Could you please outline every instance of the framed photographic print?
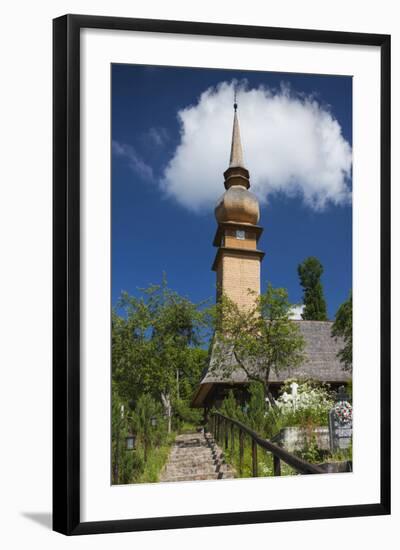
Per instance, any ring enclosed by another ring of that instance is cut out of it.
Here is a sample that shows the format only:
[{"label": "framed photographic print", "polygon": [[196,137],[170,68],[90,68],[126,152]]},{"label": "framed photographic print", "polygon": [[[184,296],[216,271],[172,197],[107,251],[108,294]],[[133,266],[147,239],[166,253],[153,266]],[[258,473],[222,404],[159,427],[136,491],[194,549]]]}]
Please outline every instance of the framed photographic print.
[{"label": "framed photographic print", "polygon": [[54,19],[54,481],[54,529],[67,535],[389,514],[390,510],[390,37],[385,35],[74,15]]}]

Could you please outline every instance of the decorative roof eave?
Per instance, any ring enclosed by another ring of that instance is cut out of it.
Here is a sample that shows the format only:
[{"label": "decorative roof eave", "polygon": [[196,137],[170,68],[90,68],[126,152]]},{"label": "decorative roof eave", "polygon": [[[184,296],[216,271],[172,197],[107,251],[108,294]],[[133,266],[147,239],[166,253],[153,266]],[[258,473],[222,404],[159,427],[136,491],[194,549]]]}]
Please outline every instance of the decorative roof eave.
[{"label": "decorative roof eave", "polygon": [[210,391],[213,388],[214,384],[212,383],[207,383],[205,384],[200,384],[196,389],[195,393],[192,398],[191,402],[191,406],[194,407],[201,407]]}]

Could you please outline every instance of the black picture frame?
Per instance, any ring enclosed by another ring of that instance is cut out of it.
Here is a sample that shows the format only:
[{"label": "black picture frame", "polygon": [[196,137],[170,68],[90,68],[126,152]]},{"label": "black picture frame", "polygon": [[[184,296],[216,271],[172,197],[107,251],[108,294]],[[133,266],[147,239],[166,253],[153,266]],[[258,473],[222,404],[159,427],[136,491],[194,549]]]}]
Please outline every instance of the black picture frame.
[{"label": "black picture frame", "polygon": [[[379,515],[390,514],[390,35],[385,35],[224,24],[77,15],[66,15],[53,20],[53,146],[53,275],[54,279],[53,302],[54,309],[53,320],[53,530],[70,535],[257,523]],[[381,169],[380,174],[381,212],[381,334],[381,354],[380,391],[381,413],[380,472],[381,493],[379,502],[359,505],[244,512],[90,522],[81,523],[80,516],[80,31],[85,28],[107,29],[245,38],[371,46],[380,47],[381,55]]]}]

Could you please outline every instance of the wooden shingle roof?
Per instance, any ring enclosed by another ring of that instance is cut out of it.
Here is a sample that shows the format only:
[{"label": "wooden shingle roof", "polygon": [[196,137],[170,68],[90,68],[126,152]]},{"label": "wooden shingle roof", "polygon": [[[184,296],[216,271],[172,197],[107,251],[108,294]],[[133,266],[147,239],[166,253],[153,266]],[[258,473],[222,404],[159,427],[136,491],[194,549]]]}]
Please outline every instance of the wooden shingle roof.
[{"label": "wooden shingle roof", "polygon": [[[301,365],[295,368],[283,370],[278,373],[272,372],[270,376],[270,382],[282,382],[288,378],[305,379],[311,379],[331,383],[343,383],[350,380],[351,374],[343,370],[342,364],[336,355],[343,346],[342,339],[336,339],[331,336],[332,321],[302,321],[292,321],[298,325],[305,342],[304,354],[306,359]],[[239,367],[232,372],[229,376],[216,366],[217,357],[212,352],[209,367],[200,384],[218,384],[222,383],[233,384],[247,384],[247,378],[245,372]],[[226,364],[233,367],[237,363],[231,350],[227,349],[224,358]]]}]

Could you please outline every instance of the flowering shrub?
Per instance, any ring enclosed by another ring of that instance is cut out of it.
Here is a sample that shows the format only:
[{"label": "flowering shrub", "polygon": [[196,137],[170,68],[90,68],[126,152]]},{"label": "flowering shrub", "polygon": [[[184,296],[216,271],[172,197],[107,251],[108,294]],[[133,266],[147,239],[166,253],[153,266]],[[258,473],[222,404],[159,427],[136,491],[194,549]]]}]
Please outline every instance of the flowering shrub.
[{"label": "flowering shrub", "polygon": [[299,384],[297,388],[297,395],[293,395],[287,391],[288,384],[285,384],[283,393],[281,395],[276,401],[277,405],[283,413],[291,412],[294,410],[301,410],[310,409],[328,411],[333,405],[333,399],[330,393],[325,386],[322,385],[318,386],[306,381],[305,383]]},{"label": "flowering shrub", "polygon": [[325,385],[306,382],[299,384],[295,396],[290,390],[290,382],[287,382],[283,388],[283,392],[276,401],[279,412],[281,426],[304,426],[312,424],[317,425],[326,425],[328,421],[328,413],[335,403],[331,393]]},{"label": "flowering shrub", "polygon": [[334,409],[335,414],[339,421],[346,424],[352,421],[353,411],[351,404],[347,401],[340,401],[335,404]]}]

